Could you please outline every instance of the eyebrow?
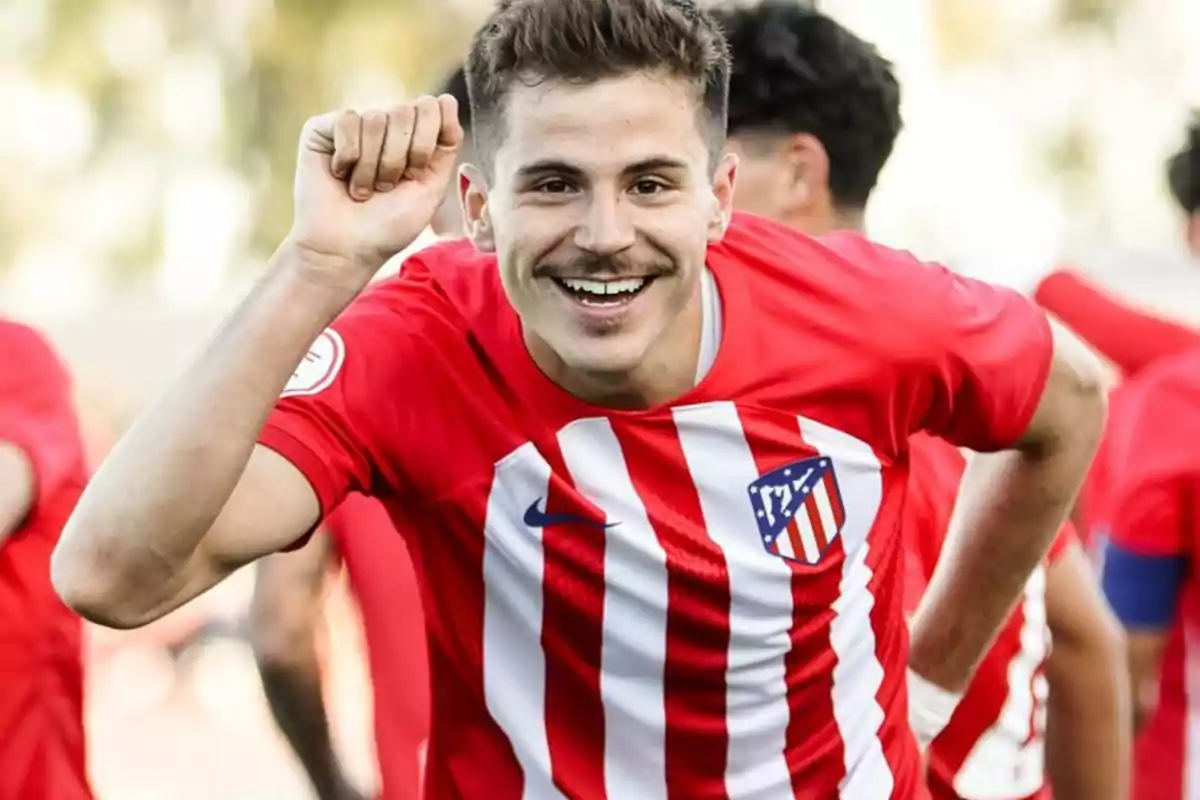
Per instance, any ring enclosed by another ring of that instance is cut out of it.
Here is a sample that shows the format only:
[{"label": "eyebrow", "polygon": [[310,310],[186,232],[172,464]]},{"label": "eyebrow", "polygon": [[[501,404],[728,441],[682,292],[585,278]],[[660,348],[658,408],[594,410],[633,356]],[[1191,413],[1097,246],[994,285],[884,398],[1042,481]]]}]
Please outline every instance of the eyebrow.
[{"label": "eyebrow", "polygon": [[[581,168],[558,159],[543,159],[526,164],[518,169],[517,176],[522,179],[548,174],[558,174],[577,178],[583,176],[584,172]],[[621,172],[625,176],[655,171],[686,171],[689,165],[684,161],[670,156],[660,155],[647,158],[625,167]]]}]

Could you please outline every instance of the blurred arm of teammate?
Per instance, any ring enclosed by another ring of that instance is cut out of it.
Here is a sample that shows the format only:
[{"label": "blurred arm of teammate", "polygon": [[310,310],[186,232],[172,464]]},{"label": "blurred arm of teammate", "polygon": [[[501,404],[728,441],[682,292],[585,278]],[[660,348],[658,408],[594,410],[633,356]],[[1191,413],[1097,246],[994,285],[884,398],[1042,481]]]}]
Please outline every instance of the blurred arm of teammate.
[{"label": "blurred arm of teammate", "polygon": [[316,643],[324,605],[326,580],[334,561],[332,539],[326,531],[320,529],[305,546],[293,552],[272,555],[259,562],[250,613],[251,640],[258,668],[272,715],[303,766],[320,800],[360,800],[363,796],[346,777],[334,750],[324,702],[322,674]]},{"label": "blurred arm of teammate", "polygon": [[14,444],[0,441],[0,546],[22,524],[33,504],[36,486],[33,467],[22,448]]},{"label": "blurred arm of teammate", "polygon": [[[1071,507],[1101,436],[1106,402],[1099,362],[1092,353],[1068,332],[1055,327],[1050,370],[1030,424],[1009,450],[975,456],[968,464],[951,521],[945,547],[926,594],[913,620],[910,659],[910,691],[914,699],[914,728],[921,726],[921,705],[926,702],[943,727],[977,665],[1018,600],[1033,570],[1041,561]],[[916,731],[924,739],[937,734],[933,724],[928,732]]]},{"label": "blurred arm of teammate", "polygon": [[1073,329],[1081,338],[1128,375],[1133,375],[1158,358],[1200,347],[1200,333],[1185,326],[1133,308],[1097,288],[1073,271],[1063,270],[1050,274],[1038,285],[1034,296],[1036,301]]},{"label": "blurred arm of teammate", "polygon": [[[1136,728],[1154,709],[1157,703],[1157,680],[1163,651],[1176,616],[1179,601],[1189,569],[1189,556],[1194,526],[1193,498],[1194,485],[1187,477],[1166,479],[1153,484],[1130,486],[1128,492],[1119,487],[1103,560],[1102,587],[1111,607],[1125,628],[1128,642],[1128,679],[1133,702],[1133,723]],[[1154,414],[1170,409],[1152,408]]]},{"label": "blurred arm of teammate", "polygon": [[316,492],[298,467],[256,441],[275,403],[314,340],[363,289],[386,260],[410,245],[427,225],[445,193],[463,135],[453,97],[425,98],[386,111],[338,112],[309,120],[301,137],[296,175],[293,228],[264,276],[182,378],[136,422],[99,469],[66,528],[52,559],[52,579],[62,598],[83,617],[111,627],[135,627],[151,622],[205,591],[246,563],[294,544],[318,523],[322,511]]},{"label": "blurred arm of teammate", "polygon": [[1052,636],[1052,648],[1045,668],[1049,689],[1047,729],[1047,767],[1055,799],[1062,800],[1122,800],[1128,796],[1130,781],[1130,748],[1131,738],[1130,703],[1123,630],[1102,596],[1091,564],[1077,542],[1072,541],[1063,554],[1048,567],[1045,599],[1047,620]]}]

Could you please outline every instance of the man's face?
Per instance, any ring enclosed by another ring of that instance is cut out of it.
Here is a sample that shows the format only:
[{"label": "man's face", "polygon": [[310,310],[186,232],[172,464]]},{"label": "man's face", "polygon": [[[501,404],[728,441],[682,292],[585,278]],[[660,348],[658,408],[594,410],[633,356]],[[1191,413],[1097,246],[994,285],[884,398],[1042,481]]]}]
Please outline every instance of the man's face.
[{"label": "man's face", "polygon": [[707,245],[724,235],[731,200],[734,160],[727,157],[710,179],[708,148],[693,88],[682,82],[641,73],[584,84],[547,81],[535,86],[514,85],[507,99],[505,135],[494,156],[492,185],[467,187],[464,203],[475,243],[497,252],[503,286],[522,320],[532,349],[545,344],[567,369],[600,375],[631,374],[697,296],[698,276],[704,265]]}]

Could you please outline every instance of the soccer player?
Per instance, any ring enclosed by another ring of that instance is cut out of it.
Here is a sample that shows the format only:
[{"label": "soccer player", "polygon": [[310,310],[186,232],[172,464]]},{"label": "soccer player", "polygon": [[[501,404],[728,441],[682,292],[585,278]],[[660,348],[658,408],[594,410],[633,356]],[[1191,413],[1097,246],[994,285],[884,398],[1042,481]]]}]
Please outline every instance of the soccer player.
[{"label": "soccer player", "polygon": [[1103,560],[1103,586],[1108,599],[1128,631],[1130,676],[1139,726],[1134,759],[1134,796],[1139,800],[1185,800],[1200,791],[1200,759],[1194,751],[1195,731],[1200,718],[1194,703],[1194,676],[1198,667],[1193,635],[1200,617],[1200,584],[1197,580],[1195,554],[1200,538],[1196,512],[1200,477],[1200,462],[1195,445],[1200,429],[1200,349],[1158,359],[1122,386],[1122,399],[1105,435],[1103,485],[1092,494],[1088,516],[1106,542]]},{"label": "soccer player", "polygon": [[731,213],[737,158],[724,153],[729,58],[713,19],[688,0],[510,0],[500,3],[475,37],[468,64],[476,163],[458,185],[470,241],[438,245],[411,256],[398,277],[358,296],[382,262],[414,240],[441,202],[462,136],[453,98],[426,98],[382,112],[336,112],[310,121],[300,144],[294,226],[262,280],[178,386],[132,428],[92,481],[54,557],[53,579],[73,607],[107,626],[137,626],[189,600],[241,565],[297,542],[351,490],[380,496],[409,538],[428,619],[432,700],[425,792],[430,797],[923,798],[918,747],[908,726],[900,528],[907,441],[920,428],[992,455],[972,462],[950,570],[932,588],[911,633],[913,684],[940,698],[960,691],[1060,526],[1096,443],[1105,404],[1097,363],[1018,294],[966,279],[851,234],[816,241],[772,222]]},{"label": "soccer player", "polygon": [[[1128,729],[1122,637],[1069,526],[1059,533],[1044,565],[1036,568],[1017,608],[1005,623],[945,731],[934,741],[929,754],[930,783],[936,797],[973,799],[1046,797],[1046,677],[1051,678],[1049,764],[1057,798],[1116,798],[1127,793]],[[733,65],[730,90],[730,143],[741,158],[735,203],[811,234],[864,229],[865,208],[901,127],[900,92],[890,64],[872,46],[823,13],[792,2],[770,1],[718,11],[717,18],[728,33]],[[953,446],[921,433],[910,442],[910,490],[904,511],[910,537],[907,602],[914,611],[938,564],[966,460]]]},{"label": "soccer player", "polygon": [[[350,587],[361,611],[373,688],[376,753],[381,785],[380,800],[418,797],[420,754],[428,734],[428,672],[424,625],[409,554],[403,540],[379,502],[356,494],[341,504],[306,545],[295,552],[273,555],[259,563],[251,615],[254,648],[271,710],[322,800],[357,797],[356,791],[334,754],[325,705],[317,646],[326,580],[335,560],[344,563]],[[462,238],[462,221],[457,195],[449,193],[431,222],[435,233],[442,238]],[[457,100],[466,132],[470,130],[465,75],[461,66],[444,83],[443,92]]]},{"label": "soccer player", "polygon": [[4,355],[0,377],[0,800],[86,800],[91,797],[87,773],[83,714],[82,623],[56,596],[50,580],[50,557],[62,529],[84,486],[87,470],[85,452],[71,396],[71,386],[66,370],[45,340],[28,327],[0,319],[0,352]]}]

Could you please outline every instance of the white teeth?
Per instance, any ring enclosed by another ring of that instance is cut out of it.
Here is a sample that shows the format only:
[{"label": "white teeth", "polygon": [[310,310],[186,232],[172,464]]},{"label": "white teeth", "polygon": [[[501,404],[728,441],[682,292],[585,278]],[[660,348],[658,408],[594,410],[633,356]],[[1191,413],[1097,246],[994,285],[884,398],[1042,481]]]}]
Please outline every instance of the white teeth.
[{"label": "white teeth", "polygon": [[599,296],[614,295],[637,292],[646,284],[646,278],[638,278],[604,281],[568,278],[564,278],[560,281],[568,288],[573,291]]}]

